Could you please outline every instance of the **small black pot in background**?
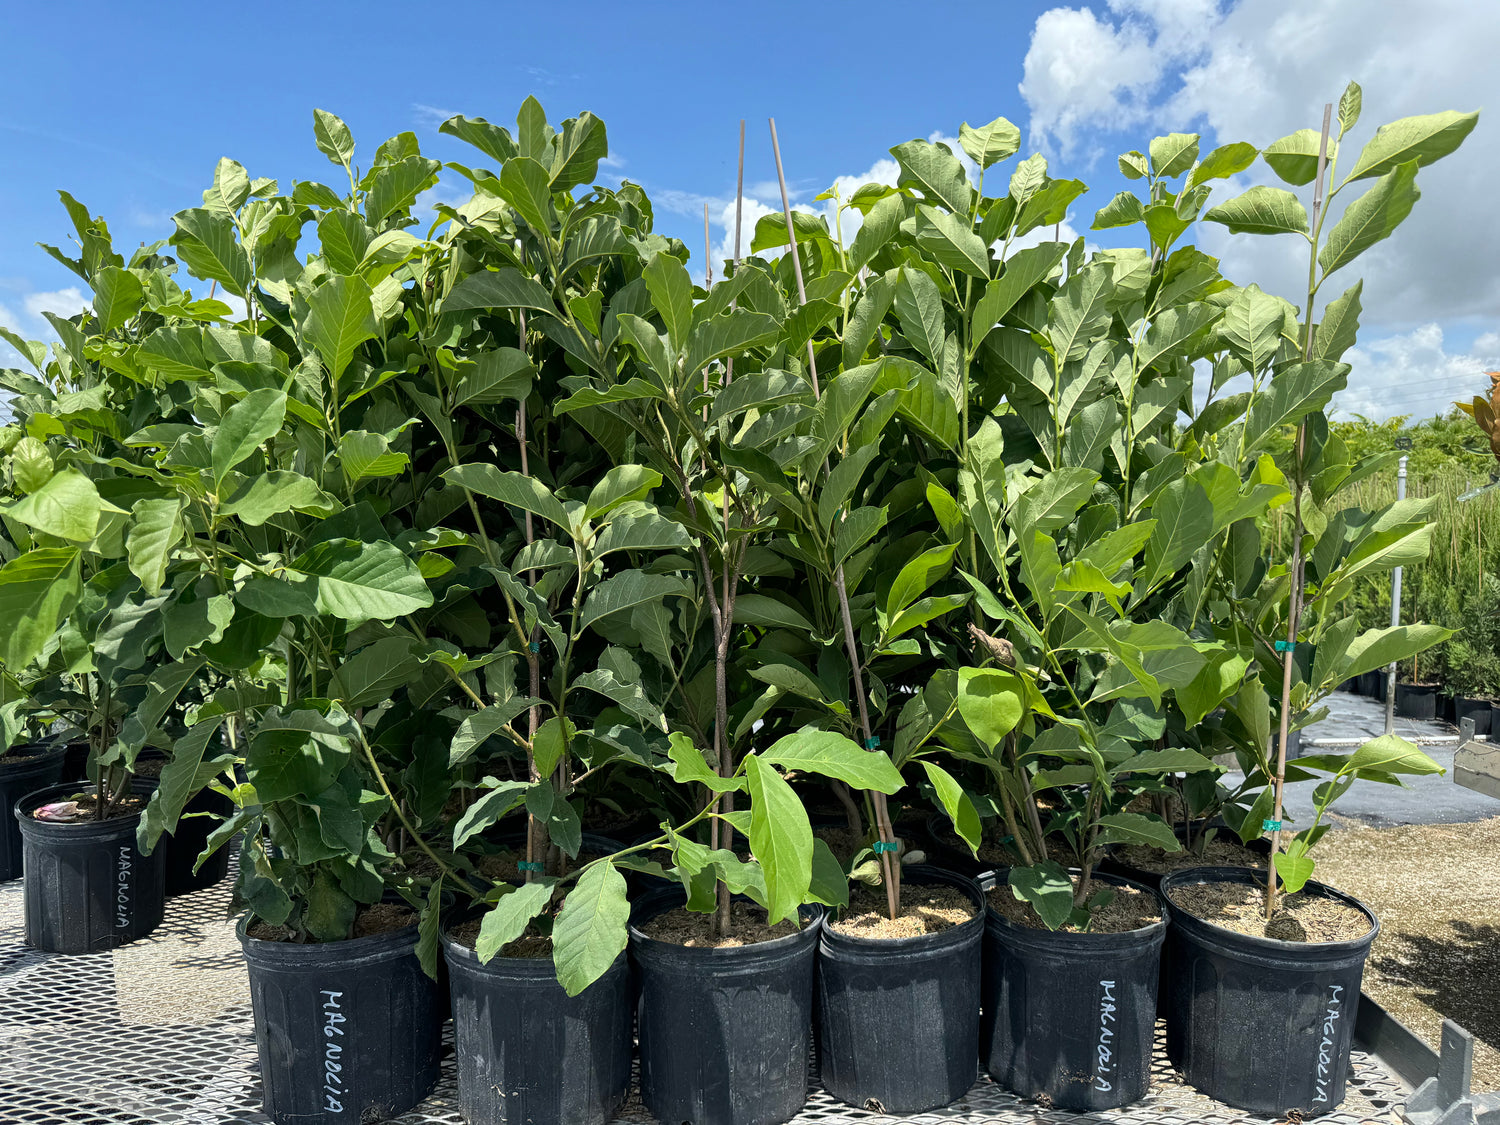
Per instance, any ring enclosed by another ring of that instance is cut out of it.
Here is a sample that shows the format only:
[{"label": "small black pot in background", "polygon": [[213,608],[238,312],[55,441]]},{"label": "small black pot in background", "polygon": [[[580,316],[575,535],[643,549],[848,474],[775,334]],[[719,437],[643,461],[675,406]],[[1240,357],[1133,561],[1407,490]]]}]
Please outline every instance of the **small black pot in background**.
[{"label": "small black pot in background", "polygon": [[[1090,1112],[1117,1108],[1139,1100],[1149,1090],[1161,951],[1167,927],[1165,906],[1158,922],[1129,932],[1104,934],[1056,932],[1019,926],[987,906],[984,937],[980,1059],[993,1079],[1021,1096],[1067,1111]],[[1094,882],[1154,891],[1116,876],[1095,873]],[[1005,887],[1008,868],[983,877],[982,888]]]},{"label": "small black pot in background", "polygon": [[[174,832],[158,843],[157,850],[165,850],[165,884],[167,897],[174,897],[215,886],[227,876],[229,862],[229,846],[222,846],[205,860],[201,868],[194,870],[197,859],[206,846],[208,838],[234,811],[233,801],[209,789],[204,789],[194,796],[185,807]],[[139,776],[136,782],[154,793],[159,784],[159,777]],[[188,813],[210,813],[214,816],[192,815]]]},{"label": "small black pot in background", "polygon": [[[159,850],[149,857],[141,855],[135,839],[141,813],[99,821],[56,823],[36,820],[31,813],[42,805],[77,795],[79,783],[67,782],[34,792],[16,802],[13,810],[24,844],[26,940],[30,946],[51,952],[70,954],[112,949],[149,935],[164,919],[164,854]],[[149,791],[137,784],[133,791],[144,797]]]},{"label": "small black pot in background", "polygon": [[65,748],[52,744],[39,743],[15,747],[0,759],[0,813],[4,822],[0,830],[0,881],[9,881],[21,877],[23,846],[19,821],[14,816],[3,816],[3,811],[13,809],[17,801],[32,792],[57,783],[62,779],[65,760]]},{"label": "small black pot in background", "polygon": [[481,963],[476,952],[444,935],[443,946],[451,984],[459,1109],[467,1125],[604,1125],[626,1099],[631,1075],[633,998],[627,959],[623,953],[598,981],[576,997],[569,997],[558,982],[552,958],[494,958],[487,964]]},{"label": "small black pot in background", "polygon": [[1459,726],[1465,718],[1472,719],[1474,723],[1474,735],[1486,735],[1492,732],[1491,716],[1493,701],[1487,698],[1477,698],[1455,695],[1453,700],[1454,708],[1453,723]]},{"label": "small black pot in background", "polygon": [[338,942],[298,944],[261,940],[248,936],[249,916],[241,919],[237,930],[248,969],[265,1111],[277,1125],[354,1125],[398,1115],[421,1103],[438,1081],[441,1041],[441,1009],[437,983],[422,972],[416,954],[417,927]]},{"label": "small black pot in background", "polygon": [[1492,739],[1500,735],[1500,702],[1492,702],[1490,714],[1490,731]]},{"label": "small black pot in background", "polygon": [[766,942],[732,948],[693,948],[652,939],[639,928],[653,917],[684,903],[685,891],[679,886],[651,890],[634,904],[629,947],[639,978],[638,1033],[642,1100],[657,1121],[698,1125],[775,1125],[796,1115],[806,1102],[816,951],[824,919],[820,907],[802,907],[802,928],[798,933]]},{"label": "small black pot in background", "polygon": [[1397,682],[1394,711],[1398,716],[1420,720],[1432,720],[1437,717],[1438,701],[1438,684],[1410,684]]},{"label": "small black pot in background", "polygon": [[948,930],[911,938],[881,940],[851,936],[825,925],[819,946],[818,979],[821,1077],[826,1090],[846,1103],[894,1115],[914,1114],[949,1104],[965,1094],[977,1078],[979,1023],[980,951],[986,905],[980,887],[970,878],[927,865],[903,867],[903,887],[944,883],[961,889],[978,908],[974,918]]},{"label": "small black pot in background", "polygon": [[1304,893],[1325,895],[1360,909],[1371,921],[1370,931],[1356,940],[1332,943],[1296,943],[1240,934],[1194,917],[1173,904],[1173,892],[1195,884],[1233,882],[1261,887],[1261,875],[1245,868],[1203,867],[1173,873],[1163,880],[1161,893],[1170,908],[1167,1031],[1168,1054],[1188,1083],[1215,1099],[1249,1111],[1284,1118],[1296,1113],[1305,1118],[1331,1112],[1343,1101],[1364,964],[1380,926],[1373,913],[1359,901],[1311,880]]}]

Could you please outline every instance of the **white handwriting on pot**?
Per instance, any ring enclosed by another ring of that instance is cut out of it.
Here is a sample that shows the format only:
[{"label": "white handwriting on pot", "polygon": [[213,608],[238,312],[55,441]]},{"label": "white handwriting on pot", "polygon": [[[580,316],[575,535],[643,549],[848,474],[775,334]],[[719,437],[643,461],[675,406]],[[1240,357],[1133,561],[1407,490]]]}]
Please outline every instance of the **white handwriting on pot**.
[{"label": "white handwriting on pot", "polygon": [[324,1060],[325,1076],[323,1090],[325,1101],[324,1109],[328,1112],[343,1112],[341,1098],[347,1089],[342,1075],[343,1067],[342,1061],[343,1047],[338,1039],[346,1034],[342,1026],[347,1020],[340,1003],[342,991],[322,990],[320,994],[324,999],[323,1008],[325,1045]]},{"label": "white handwriting on pot", "polygon": [[1109,1076],[1113,1074],[1115,1069],[1112,1064],[1114,1039],[1116,1034],[1112,1025],[1117,1021],[1117,1006],[1114,993],[1115,980],[1101,981],[1100,1017],[1095,1078],[1095,1089],[1099,1091],[1109,1091],[1113,1089]]},{"label": "white handwriting on pot", "polygon": [[124,929],[130,925],[131,917],[131,885],[132,865],[131,848],[123,844],[119,850],[116,874],[117,885],[115,906],[116,912],[116,927]]},{"label": "white handwriting on pot", "polygon": [[1319,1046],[1315,1097],[1313,1103],[1328,1103],[1330,1095],[1329,1087],[1333,1071],[1334,1059],[1335,1028],[1342,1014],[1342,1003],[1341,996],[1344,986],[1333,984],[1331,990],[1323,1024],[1323,1035]]}]

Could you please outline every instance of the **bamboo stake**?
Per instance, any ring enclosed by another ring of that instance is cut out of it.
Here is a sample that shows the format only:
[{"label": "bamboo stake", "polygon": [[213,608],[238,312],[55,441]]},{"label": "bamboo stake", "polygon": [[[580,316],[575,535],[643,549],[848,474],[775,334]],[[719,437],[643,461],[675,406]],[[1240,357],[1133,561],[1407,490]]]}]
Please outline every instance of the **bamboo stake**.
[{"label": "bamboo stake", "polygon": [[[533,882],[536,874],[531,865],[537,862],[536,850],[546,847],[536,817],[528,812],[528,826],[526,848],[528,868],[524,874],[524,882]],[[519,447],[521,474],[529,477],[528,446],[526,432],[526,405],[524,397],[518,404],[516,419],[516,434]],[[538,698],[540,683],[538,654],[531,647],[537,643],[536,629],[527,638],[527,653],[529,693],[532,698]],[[523,354],[528,353],[525,309],[517,309],[519,341]],[[528,710],[528,741],[534,742],[539,722],[538,708],[533,704]],[[529,547],[534,541],[534,529],[531,511],[526,511],[524,523],[525,540]],[[541,779],[532,756],[528,751],[528,780],[533,783]],[[526,576],[527,585],[534,585],[535,571],[527,571]]]},{"label": "bamboo stake", "polygon": [[[853,687],[866,749],[874,750],[874,738],[869,719],[863,680],[863,670],[853,627],[843,565],[838,563],[835,573],[835,585],[840,605],[846,649],[851,667]],[[770,118],[770,131],[783,206],[783,211],[800,305],[806,305],[806,295],[775,122]],[[900,865],[892,851],[883,848],[880,857],[890,919],[894,920],[900,912]],[[895,840],[884,793],[872,792],[870,796],[875,815],[878,834],[883,845],[894,845]],[[815,398],[821,398],[813,344],[810,337],[807,342],[808,367]]]},{"label": "bamboo stake", "polygon": [[[1298,427],[1296,446],[1297,465],[1295,479],[1288,623],[1284,657],[1273,819],[1279,827],[1271,835],[1271,861],[1268,866],[1265,918],[1270,919],[1274,913],[1278,889],[1278,879],[1274,860],[1280,849],[1281,836],[1279,825],[1282,817],[1290,717],[1290,701],[1296,640],[1300,624],[1305,576],[1302,549],[1303,524],[1301,511],[1303,464],[1306,448],[1306,424],[1304,420]],[[1317,233],[1323,206],[1329,138],[1333,104],[1327,103],[1324,113],[1311,221],[1311,229]],[[1315,325],[1313,317],[1313,294],[1310,282],[1306,314],[1307,326],[1304,336],[1303,361],[1311,358]]]}]

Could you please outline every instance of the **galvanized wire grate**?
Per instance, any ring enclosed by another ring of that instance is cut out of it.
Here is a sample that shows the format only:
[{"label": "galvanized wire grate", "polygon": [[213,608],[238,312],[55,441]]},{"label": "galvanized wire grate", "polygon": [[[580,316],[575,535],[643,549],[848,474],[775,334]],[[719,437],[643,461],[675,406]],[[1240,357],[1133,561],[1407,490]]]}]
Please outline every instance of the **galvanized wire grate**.
[{"label": "galvanized wire grate", "polygon": [[[263,1113],[248,989],[239,947],[226,914],[229,882],[214,889],[169,901],[164,925],[151,938],[111,952],[64,958],[24,947],[21,883],[0,885],[0,1123],[7,1125],[268,1125]],[[1153,1089],[1145,1100],[1123,1110],[1079,1116],[1023,1102],[984,1078],[954,1106],[904,1119],[845,1106],[817,1088],[793,1125],[847,1123],[936,1125],[1113,1122],[1125,1125],[1235,1125],[1267,1121],[1217,1104],[1181,1084],[1161,1053],[1159,1041]],[[1331,1125],[1398,1121],[1396,1110],[1408,1091],[1372,1059],[1357,1052],[1345,1105],[1319,1121]],[[420,1108],[395,1120],[400,1125],[457,1125],[450,1043],[439,1088]],[[650,1125],[652,1119],[634,1096],[618,1118],[619,1125]]]}]

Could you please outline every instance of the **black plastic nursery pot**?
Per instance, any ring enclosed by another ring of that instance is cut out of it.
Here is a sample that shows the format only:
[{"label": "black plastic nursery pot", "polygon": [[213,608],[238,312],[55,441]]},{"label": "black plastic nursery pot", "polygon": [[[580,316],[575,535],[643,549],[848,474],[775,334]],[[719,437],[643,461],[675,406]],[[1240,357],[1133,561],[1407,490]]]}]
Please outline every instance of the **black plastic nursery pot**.
[{"label": "black plastic nursery pot", "polygon": [[1500,702],[1492,702],[1490,712],[1490,731],[1492,735],[1500,735]]},{"label": "black plastic nursery pot", "polygon": [[[62,778],[66,752],[64,747],[39,743],[15,747],[0,759],[0,808],[12,809],[21,798],[32,792],[59,782]],[[13,817],[4,817],[4,827],[0,831],[0,881],[14,880],[22,875],[23,842],[19,821]]]},{"label": "black plastic nursery pot", "polygon": [[634,904],[629,947],[639,978],[638,1036],[642,1101],[663,1125],[775,1125],[793,1118],[806,1103],[815,965],[824,912],[818,907],[802,907],[802,928],[798,933],[766,942],[730,948],[695,948],[651,939],[639,928],[653,917],[684,902],[684,890],[679,886],[650,891]]},{"label": "black plastic nursery pot", "polygon": [[[167,897],[174,897],[215,886],[227,876],[229,863],[229,847],[221,847],[205,860],[201,868],[194,872],[194,865],[207,844],[208,837],[234,810],[233,803],[225,796],[206,789],[194,796],[185,807],[174,832],[159,842],[158,849],[165,852],[165,889]],[[158,778],[142,777],[137,780],[152,791],[157,787]],[[211,813],[215,816],[186,815],[190,813]]]},{"label": "black plastic nursery pot", "polygon": [[631,1076],[633,999],[627,959],[623,953],[600,979],[576,997],[569,997],[557,981],[552,958],[495,958],[483,965],[475,951],[444,934],[444,949],[451,989],[457,1069],[457,1098],[462,1118],[470,1125],[599,1125],[610,1120],[627,1095]]},{"label": "black plastic nursery pot", "polygon": [[1474,723],[1474,734],[1478,735],[1492,733],[1491,714],[1493,707],[1493,701],[1487,698],[1476,698],[1457,695],[1453,699],[1454,711],[1454,724],[1461,724],[1464,719],[1471,719]]},{"label": "black plastic nursery pot", "polygon": [[1394,708],[1395,714],[1399,716],[1421,720],[1433,720],[1437,717],[1438,694],[1438,685],[1397,683]]},{"label": "black plastic nursery pot", "polygon": [[1187,1082],[1213,1098],[1239,1108],[1284,1118],[1295,1113],[1306,1119],[1335,1110],[1343,1100],[1365,961],[1380,927],[1376,916],[1360,901],[1312,880],[1304,892],[1327,896],[1357,908],[1370,919],[1370,931],[1352,942],[1296,943],[1240,934],[1197,918],[1173,905],[1173,892],[1195,884],[1231,882],[1262,886],[1262,875],[1245,868],[1209,867],[1175,872],[1162,881],[1162,895],[1170,907],[1167,1032],[1168,1054]]},{"label": "black plastic nursery pot", "polygon": [[[78,782],[66,782],[33,792],[15,803],[13,812],[23,839],[24,892],[26,943],[36,948],[65,955],[112,949],[152,933],[164,916],[164,856],[159,849],[151,857],[142,856],[135,841],[141,813],[98,821],[58,823],[35,820],[31,813],[43,804],[72,797],[80,791]],[[133,791],[144,796],[148,791],[137,785]]]},{"label": "black plastic nursery pot", "polygon": [[[1019,1095],[1062,1110],[1088,1112],[1118,1108],[1142,1098],[1149,1089],[1161,952],[1167,928],[1167,911],[1152,925],[1121,933],[1068,933],[1021,927],[987,905],[982,960],[980,1058],[985,1069],[997,1082]],[[1112,875],[1095,873],[1094,882],[1154,892],[1151,888]],[[1002,869],[980,880],[984,888],[1004,886],[1009,871]]]},{"label": "black plastic nursery pot", "polygon": [[821,1079],[827,1091],[848,1104],[894,1115],[918,1113],[949,1104],[965,1094],[977,1079],[981,943],[986,906],[983,893],[973,879],[927,865],[903,867],[903,886],[943,883],[962,889],[978,907],[974,918],[950,929],[913,938],[873,939],[843,934],[825,924],[819,946],[818,977]]},{"label": "black plastic nursery pot", "polygon": [[416,955],[417,927],[338,942],[299,944],[256,939],[248,935],[249,916],[241,919],[237,931],[247,962],[265,1111],[277,1125],[356,1125],[400,1114],[419,1104],[437,1083],[440,1067],[442,1010],[438,984],[422,972]]}]

